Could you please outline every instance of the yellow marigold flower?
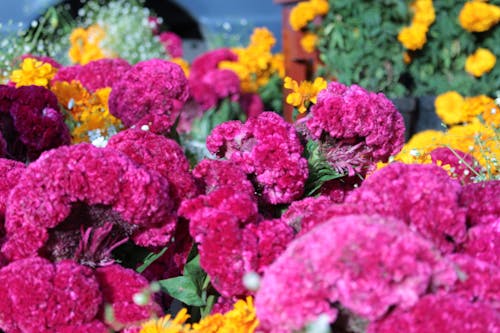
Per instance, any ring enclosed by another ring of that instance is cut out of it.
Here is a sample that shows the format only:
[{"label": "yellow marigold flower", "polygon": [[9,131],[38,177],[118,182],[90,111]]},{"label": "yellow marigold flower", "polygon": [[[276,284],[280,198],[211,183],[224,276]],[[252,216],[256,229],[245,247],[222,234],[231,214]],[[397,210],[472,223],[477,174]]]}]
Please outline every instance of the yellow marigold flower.
[{"label": "yellow marigold flower", "polygon": [[198,323],[193,324],[193,332],[206,333],[218,333],[223,328],[225,323],[225,319],[223,315],[219,313],[215,313],[217,314],[210,315],[204,318]]},{"label": "yellow marigold flower", "polygon": [[435,104],[436,113],[443,122],[448,125],[452,125],[464,122],[465,121],[463,111],[464,104],[465,100],[460,94],[455,91],[450,91],[445,93],[438,96],[437,97],[434,104]]},{"label": "yellow marigold flower", "polygon": [[279,77],[282,78],[285,76],[284,56],[283,53],[278,53],[273,55],[271,62],[271,67],[270,69],[271,73],[278,73]]},{"label": "yellow marigold flower", "polygon": [[16,83],[16,87],[31,85],[35,85],[44,87],[48,87],[50,81],[55,75],[57,71],[57,68],[54,68],[51,64],[39,61],[33,58],[25,58],[21,64],[21,68],[12,72],[10,79],[12,82]]},{"label": "yellow marigold flower", "polygon": [[174,319],[171,319],[171,315],[167,315],[161,318],[148,321],[142,325],[140,333],[184,333],[190,332],[190,325],[185,323],[190,316],[187,313],[187,311],[184,307],[175,317]]},{"label": "yellow marigold flower", "polygon": [[329,10],[329,4],[327,0],[310,0],[311,5],[314,7],[316,16],[317,15],[321,15],[322,16],[327,14]]},{"label": "yellow marigold flower", "polygon": [[432,130],[426,130],[413,135],[411,139],[405,144],[403,148],[394,158],[394,160],[408,164],[418,163],[421,164],[427,164],[431,162],[430,152],[436,148],[442,146],[444,142],[445,133],[440,131]]},{"label": "yellow marigold flower", "polygon": [[470,121],[474,118],[480,115],[484,115],[491,112],[492,109],[496,109],[496,105],[493,99],[485,95],[477,95],[479,96],[469,97],[465,98],[465,102],[463,106],[463,111],[465,122]]},{"label": "yellow marigold flower", "polygon": [[428,27],[434,23],[435,19],[435,12],[432,0],[415,0],[411,5],[411,7],[414,12],[413,21],[412,19],[412,24],[420,24]]},{"label": "yellow marigold flower", "polygon": [[250,38],[250,45],[262,47],[263,48],[269,50],[275,45],[276,41],[276,40],[274,36],[271,31],[266,28],[255,28]]},{"label": "yellow marigold flower", "polygon": [[313,4],[310,2],[300,2],[290,10],[289,23],[294,31],[298,31],[306,27],[308,23],[314,19],[316,15],[316,11]]},{"label": "yellow marigold flower", "polygon": [[224,314],[225,320],[224,327],[218,332],[225,333],[239,332],[242,333],[253,333],[257,327],[259,323],[255,310],[252,297],[248,296],[245,300],[238,300],[234,305],[234,309]]},{"label": "yellow marigold flower", "polygon": [[466,2],[459,15],[459,21],[461,26],[466,30],[472,32],[483,32],[488,30],[495,25],[500,21],[500,7],[490,4],[484,2],[476,1],[472,1]]},{"label": "yellow marigold flower", "polygon": [[303,113],[307,111],[307,107],[311,104],[315,104],[317,100],[317,96],[320,91],[326,88],[327,83],[324,79],[320,77],[316,78],[314,82],[304,81],[301,82],[300,85],[294,80],[289,77],[285,77],[284,82],[284,87],[294,91],[288,95],[285,102],[298,108],[299,113]]},{"label": "yellow marigold flower", "polygon": [[179,57],[175,58],[172,58],[168,60],[179,65],[182,69],[186,77],[189,77],[190,70],[190,66],[188,62],[185,60]]},{"label": "yellow marigold flower", "polygon": [[494,100],[490,99],[491,103],[484,104],[484,109],[483,107],[482,115],[483,119],[486,124],[487,125],[495,127],[500,127],[500,110],[499,106],[495,104]]},{"label": "yellow marigold flower", "polygon": [[403,45],[406,49],[413,50],[417,50],[422,48],[425,44],[427,40],[426,36],[428,28],[426,26],[419,24],[413,24],[408,27],[404,27],[399,33],[397,38]]},{"label": "yellow marigold flower", "polygon": [[86,107],[91,95],[83,86],[79,81],[72,81],[71,83],[63,81],[56,81],[49,89],[55,94],[57,98],[59,103],[66,109],[70,111],[72,116],[75,117],[80,113],[82,109]]},{"label": "yellow marigold flower", "polygon": [[306,52],[311,53],[315,50],[318,37],[316,34],[308,32],[304,34],[300,41],[301,46]]},{"label": "yellow marigold flower", "polygon": [[70,40],[71,46],[68,53],[70,60],[74,63],[85,64],[91,61],[101,59],[106,57],[106,53],[101,49],[100,45],[105,36],[105,32],[99,25],[95,24],[86,29],[80,28],[74,29],[70,36]]},{"label": "yellow marigold flower", "polygon": [[496,57],[492,52],[487,49],[483,48],[478,48],[473,54],[467,57],[465,65],[465,70],[476,77],[479,77],[488,72],[492,70],[495,65],[496,61]]}]

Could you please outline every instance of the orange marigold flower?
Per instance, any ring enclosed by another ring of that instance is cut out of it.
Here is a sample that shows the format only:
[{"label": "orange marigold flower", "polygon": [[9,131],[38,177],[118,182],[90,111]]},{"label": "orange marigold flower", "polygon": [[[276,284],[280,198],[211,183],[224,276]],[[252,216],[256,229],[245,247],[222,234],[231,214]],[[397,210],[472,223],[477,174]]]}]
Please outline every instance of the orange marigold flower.
[{"label": "orange marigold flower", "polygon": [[276,41],[275,37],[274,36],[271,31],[266,28],[255,28],[250,38],[250,45],[257,46],[259,46],[267,50],[271,50],[271,48],[275,45]]},{"label": "orange marigold flower", "polygon": [[478,48],[475,52],[466,59],[465,68],[466,72],[470,73],[476,77],[479,77],[490,71],[494,68],[496,61],[496,57],[492,52],[487,49],[483,48]]},{"label": "orange marigold flower", "polygon": [[314,19],[316,15],[316,11],[313,4],[310,2],[299,2],[296,6],[292,8],[290,12],[289,21],[290,25],[294,31],[298,31],[306,27],[308,23]]},{"label": "orange marigold flower", "polygon": [[143,324],[139,333],[184,333],[191,332],[190,325],[185,323],[190,316],[187,314],[187,310],[184,308],[174,317],[176,318],[171,319],[171,315],[167,315],[163,317],[158,319],[154,319],[150,320]]},{"label": "orange marigold flower", "polygon": [[479,1],[472,1],[466,2],[459,15],[459,21],[461,26],[466,30],[472,32],[482,32],[486,31],[490,29],[500,21],[500,7],[498,6]]},{"label": "orange marigold flower", "polygon": [[406,49],[413,50],[417,50],[422,48],[425,44],[427,40],[426,35],[428,30],[427,26],[420,24],[413,24],[408,27],[404,27],[399,33],[397,38],[403,45]]},{"label": "orange marigold flower", "polygon": [[405,64],[410,64],[412,60],[412,59],[409,53],[408,52],[404,52],[403,55],[403,60]]},{"label": "orange marigold flower", "polygon": [[300,41],[301,46],[306,52],[311,53],[316,49],[316,44],[318,40],[318,36],[314,33],[306,32]]},{"label": "orange marigold flower", "polygon": [[432,0],[417,0],[412,3],[411,7],[414,12],[414,16],[412,22],[414,24],[420,24],[428,27],[432,25],[435,20],[435,12]]},{"label": "orange marigold flower", "polygon": [[448,125],[452,125],[464,122],[463,108],[465,100],[458,92],[454,91],[450,91],[445,93],[438,96],[435,101],[435,105],[436,113],[443,122]]},{"label": "orange marigold flower", "polygon": [[327,0],[310,0],[311,5],[314,7],[317,16],[318,15],[325,15],[328,13],[329,9],[329,4]]},{"label": "orange marigold flower", "polygon": [[314,82],[306,81],[302,81],[299,86],[297,81],[294,80],[289,77],[285,77],[284,82],[284,87],[287,89],[293,90],[293,92],[289,94],[286,99],[286,103],[298,108],[299,113],[305,113],[308,107],[311,103],[315,104],[317,100],[317,96],[319,92],[327,87],[327,82],[321,77],[316,78]]},{"label": "orange marigold flower", "polygon": [[70,40],[71,46],[68,52],[69,57],[72,62],[81,64],[83,65],[91,61],[101,59],[106,57],[106,54],[100,45],[105,36],[105,31],[99,25],[95,24],[86,29],[81,28],[81,27],[74,29],[70,36]]},{"label": "orange marigold flower", "polygon": [[39,61],[33,58],[25,58],[21,64],[21,68],[13,71],[10,77],[10,80],[15,83],[17,87],[32,85],[40,86],[44,87],[48,87],[50,80],[54,77],[57,72],[57,68],[54,67],[50,64],[45,62]]}]

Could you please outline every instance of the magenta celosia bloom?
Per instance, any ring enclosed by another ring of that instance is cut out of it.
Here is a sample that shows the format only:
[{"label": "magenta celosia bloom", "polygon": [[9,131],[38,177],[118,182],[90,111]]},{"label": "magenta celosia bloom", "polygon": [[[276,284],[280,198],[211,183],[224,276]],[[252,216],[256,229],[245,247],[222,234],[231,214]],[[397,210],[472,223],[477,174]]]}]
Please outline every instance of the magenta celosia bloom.
[{"label": "magenta celosia bloom", "polygon": [[59,109],[56,96],[52,92],[45,88],[37,86],[25,86],[17,88],[5,86],[0,86],[0,113],[2,116],[0,119],[0,130],[5,141],[7,150],[5,156],[10,159],[13,159],[25,162],[35,160],[42,152],[62,145],[66,145],[70,143],[69,129],[64,122],[64,118]]},{"label": "magenta celosia bloom", "polygon": [[238,191],[246,193],[252,196],[255,191],[251,182],[247,179],[247,175],[231,161],[227,160],[219,160],[203,159],[193,170],[193,175],[196,179],[205,194],[208,194],[213,191],[225,186],[229,186],[238,189]]},{"label": "magenta celosia bloom", "polygon": [[428,295],[419,300],[417,304],[411,309],[404,311],[397,309],[392,312],[385,318],[380,321],[371,323],[368,328],[367,333],[398,333],[402,332],[411,333],[436,332],[486,333],[500,332],[500,320],[498,314],[493,308],[486,304],[479,302],[473,302],[455,295],[449,295],[441,293],[436,295]]},{"label": "magenta celosia bloom", "polygon": [[111,138],[108,143],[107,148],[117,149],[125,154],[135,162],[150,169],[155,170],[168,180],[170,186],[170,195],[177,207],[182,200],[194,197],[198,192],[194,179],[190,172],[190,167],[189,162],[183,151],[182,147],[175,141],[148,131],[144,131],[139,129],[128,129],[121,132]]},{"label": "magenta celosia bloom", "polygon": [[182,39],[176,34],[172,32],[163,32],[159,34],[159,37],[160,41],[163,45],[167,54],[172,58],[176,58],[184,56],[183,55],[183,50]]},{"label": "magenta celosia bloom", "polygon": [[471,302],[479,301],[490,305],[494,308],[500,310],[500,267],[495,263],[488,263],[464,254],[453,254],[446,257],[453,262],[456,267],[459,277],[451,287],[448,287],[446,291],[467,299]]},{"label": "magenta celosia bloom", "polygon": [[5,213],[7,203],[7,199],[9,194],[12,189],[18,182],[25,169],[25,165],[23,163],[7,159],[0,158],[0,175],[2,175],[0,178],[0,238],[2,234],[3,225],[2,224]]},{"label": "magenta celosia bloom", "polygon": [[106,323],[115,329],[120,329],[127,326],[137,325],[141,322],[150,318],[161,314],[161,307],[151,299],[144,305],[136,305],[133,299],[134,295],[145,291],[149,286],[148,280],[133,270],[116,264],[97,268],[95,274],[102,292],[104,304],[111,305],[113,313],[113,321]]},{"label": "magenta celosia bloom", "polygon": [[376,172],[365,180],[359,188],[351,192],[346,199],[346,204],[362,204],[362,212],[370,214],[378,214],[395,217],[405,222],[414,230],[433,242],[444,253],[452,252],[457,245],[465,241],[466,235],[465,210],[459,203],[460,185],[456,180],[450,178],[442,168],[432,164],[427,165],[413,164],[392,163]]},{"label": "magenta celosia bloom", "polygon": [[205,83],[199,79],[189,79],[189,88],[191,95],[192,99],[197,103],[203,112],[208,110],[217,106],[218,99],[213,87]]},{"label": "magenta celosia bloom", "polygon": [[488,224],[493,222],[499,218],[500,214],[500,200],[491,200],[500,197],[500,180],[492,180],[490,181],[485,181],[464,186],[460,194],[460,201],[461,205],[466,207],[467,211],[467,222],[469,226],[473,226],[481,224]]},{"label": "magenta celosia bloom", "polygon": [[[169,187],[166,179],[154,171],[142,168],[123,154],[113,149],[101,149],[88,144],[80,144],[72,146],[55,149],[45,153],[35,162],[29,165],[17,185],[11,192],[8,200],[5,221],[7,240],[2,249],[3,253],[10,259],[19,259],[39,254],[55,260],[63,258],[74,258],[90,265],[97,265],[109,262],[111,244],[119,243],[131,236],[139,246],[164,246],[169,237],[162,244],[158,244],[155,239],[137,241],[137,237],[171,217],[173,203],[168,194]],[[174,231],[175,220],[163,231],[168,236]]]},{"label": "magenta celosia bloom", "polygon": [[481,260],[497,265],[500,263],[500,219],[497,215],[496,221],[488,224],[481,224],[470,228],[467,232],[467,239],[462,245],[460,251]]},{"label": "magenta celosia bloom", "polygon": [[339,204],[344,202],[347,195],[361,184],[363,179],[356,175],[351,177],[347,176],[340,178],[331,180],[326,182],[321,186],[320,193],[323,195],[327,196],[334,202]]},{"label": "magenta celosia bloom", "polygon": [[206,52],[194,59],[191,65],[190,72],[190,79],[198,79],[202,78],[205,74],[211,70],[218,69],[219,62],[227,60],[228,61],[236,61],[238,57],[234,52],[227,48],[218,49]]},{"label": "magenta celosia bloom", "polygon": [[0,328],[6,332],[23,332],[30,333],[63,332],[62,328],[73,327],[81,331],[81,328],[90,325],[98,329],[97,332],[106,332],[102,324],[100,326],[96,320],[102,301],[102,297],[99,285],[92,270],[69,260],[52,263],[45,259],[36,257],[14,261],[0,270]]},{"label": "magenta celosia bloom", "polygon": [[98,89],[108,87],[112,87],[114,83],[118,81],[123,75],[127,71],[132,67],[126,60],[120,58],[106,59],[92,61],[84,65],[76,65],[64,67],[59,70],[54,77],[51,82],[62,81],[70,82],[75,80],[80,82],[86,89],[92,92]]},{"label": "magenta celosia bloom", "polygon": [[316,197],[307,197],[299,201],[294,201],[283,214],[281,218],[286,224],[293,227],[296,232],[302,234],[308,231],[317,224],[316,222],[318,215],[322,215],[318,219],[324,219],[322,214],[327,209],[334,204],[331,199],[325,196],[320,196]]},{"label": "magenta celosia bloom", "polygon": [[291,242],[284,253],[269,266],[261,282],[261,286],[256,295],[255,304],[258,317],[264,330],[271,332],[289,332],[300,329],[307,323],[321,314],[327,315],[332,322],[336,319],[338,310],[331,305],[337,302],[356,315],[372,320],[382,317],[390,307],[397,305],[402,308],[412,307],[423,294],[427,292],[438,264],[441,259],[431,243],[410,230],[403,222],[388,217],[360,215],[349,215],[331,219]]},{"label": "magenta celosia bloom", "polygon": [[404,143],[404,123],[402,115],[398,112],[392,102],[381,93],[377,94],[367,91],[356,85],[348,87],[338,82],[330,82],[326,89],[322,90],[318,95],[316,104],[312,106],[310,115],[305,123],[311,137],[320,142],[321,151],[333,168],[342,172],[348,172],[351,176],[357,173],[363,173],[372,168],[377,161],[386,161],[391,156],[400,151]]},{"label": "magenta celosia bloom", "polygon": [[478,173],[480,173],[482,168],[475,158],[473,156],[458,150],[452,150],[447,147],[440,147],[435,149],[430,153],[433,163],[444,166],[449,164],[451,174],[463,184],[469,184],[474,182],[474,179]]},{"label": "magenta celosia bloom", "polygon": [[243,296],[250,292],[243,286],[243,276],[248,272],[255,272],[262,273],[265,269],[285,248],[294,236],[293,229],[279,220],[261,220],[258,215],[257,206],[254,196],[244,191],[240,191],[238,187],[224,186],[220,186],[210,191],[207,195],[202,195],[194,199],[183,201],[179,213],[190,220],[190,234],[198,244],[200,256],[200,265],[208,274],[215,289],[224,297]]},{"label": "magenta celosia bloom", "polygon": [[7,153],[7,143],[3,137],[1,130],[0,132],[0,157],[2,157],[6,155]]},{"label": "magenta celosia bloom", "polygon": [[154,133],[163,133],[172,127],[189,95],[188,82],[180,66],[169,61],[158,59],[151,59],[139,62],[121,76],[120,80],[114,83],[109,99],[110,112],[121,120],[126,127],[147,125]]},{"label": "magenta celosia bloom", "polygon": [[239,103],[248,118],[254,118],[261,114],[264,110],[264,104],[259,94],[253,93],[245,93],[240,95]]},{"label": "magenta celosia bloom", "polygon": [[238,76],[233,71],[227,70],[212,69],[207,72],[201,77],[190,77],[189,84],[192,97],[201,107],[205,111],[217,106],[217,103],[224,98],[230,98],[234,101],[238,100],[240,91],[240,81]]},{"label": "magenta celosia bloom", "polygon": [[307,160],[302,157],[303,147],[295,130],[291,124],[287,123],[284,119],[274,112],[264,112],[256,118],[249,119],[246,123],[235,121],[225,122],[215,128],[207,139],[207,150],[221,158],[226,158],[232,161],[251,177],[255,179],[256,186],[260,187],[263,201],[272,204],[290,203],[302,195],[305,182],[308,176],[308,169]]}]

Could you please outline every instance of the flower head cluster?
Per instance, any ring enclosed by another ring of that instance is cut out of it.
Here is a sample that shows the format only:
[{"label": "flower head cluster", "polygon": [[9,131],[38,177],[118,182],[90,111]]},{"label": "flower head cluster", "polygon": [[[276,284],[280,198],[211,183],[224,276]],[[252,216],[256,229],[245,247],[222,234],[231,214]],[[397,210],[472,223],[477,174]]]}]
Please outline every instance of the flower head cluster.
[{"label": "flower head cluster", "polygon": [[404,122],[402,116],[397,110],[391,101],[382,94],[369,92],[356,85],[348,87],[338,82],[330,82],[326,89],[322,90],[318,95],[316,104],[311,107],[311,113],[306,121],[306,125],[312,138],[319,141],[324,156],[331,166],[341,172],[347,172],[351,175],[357,172],[363,172],[372,167],[377,161],[386,161],[391,156],[400,151],[404,143]]},{"label": "flower head cluster", "polygon": [[429,28],[435,21],[435,12],[432,0],[414,0],[410,6],[414,14],[411,25],[409,27],[405,27],[398,33],[398,39],[406,49],[413,50],[421,49],[427,40],[426,36]]},{"label": "flower head cluster", "polygon": [[285,252],[267,269],[255,298],[257,315],[262,324],[262,328],[271,332],[288,332],[301,329],[307,322],[324,313],[332,323],[336,318],[338,313],[332,304],[337,302],[354,313],[372,320],[382,317],[392,305],[409,308],[416,303],[421,295],[425,293],[430,284],[440,258],[433,249],[432,244],[414,233],[399,220],[377,216],[357,215],[350,215],[331,219],[290,243]]},{"label": "flower head cluster", "polygon": [[465,332],[469,333],[478,332],[497,332],[500,328],[498,313],[490,306],[481,302],[472,302],[464,298],[451,294],[452,295],[441,293],[440,294],[428,295],[420,299],[414,307],[406,311],[398,309],[392,312],[385,318],[381,320],[370,324],[367,331],[369,333],[394,333],[404,331],[409,333],[432,332]]},{"label": "flower head cluster", "polygon": [[208,194],[213,191],[225,186],[229,186],[234,188],[238,188],[239,191],[246,193],[251,196],[254,195],[255,190],[251,182],[247,178],[247,174],[234,163],[228,160],[219,160],[203,159],[193,170],[193,174],[204,193]]},{"label": "flower head cluster", "polygon": [[152,59],[137,63],[114,84],[109,99],[109,107],[111,114],[119,118],[126,127],[147,125],[154,133],[161,133],[169,130],[175,122],[182,107],[188,98],[189,94],[188,83],[180,66],[168,61],[157,59]]},{"label": "flower head cluster", "polygon": [[465,71],[476,77],[480,77],[486,73],[490,72],[494,68],[496,61],[496,57],[490,50],[483,48],[478,48],[474,53],[467,57],[465,65]]},{"label": "flower head cluster", "polygon": [[103,323],[97,319],[102,301],[102,297],[98,282],[91,269],[77,264],[69,260],[52,263],[45,259],[36,257],[15,261],[0,270],[0,278],[3,282],[0,286],[0,328],[6,332],[82,332],[83,327],[95,332],[106,333],[107,329]]},{"label": "flower head cluster", "polygon": [[0,119],[0,127],[6,148],[5,156],[8,158],[23,161],[31,161],[36,159],[43,151],[63,145],[69,144],[70,140],[69,132],[68,128],[64,122],[63,116],[59,110],[56,96],[48,90],[39,86],[25,86],[18,88],[0,85],[0,113],[2,116]]},{"label": "flower head cluster", "polygon": [[16,88],[17,87],[33,85],[45,87],[48,87],[50,81],[55,75],[58,69],[48,62],[41,61],[34,58],[24,58],[20,66],[21,68],[13,71],[10,77],[11,82],[15,83]]},{"label": "flower head cluster", "polygon": [[284,82],[284,88],[294,91],[289,93],[286,99],[287,103],[297,108],[300,113],[305,113],[310,105],[311,104],[316,104],[318,93],[327,87],[327,82],[321,77],[317,77],[313,82],[305,81],[301,81],[300,84],[296,81],[289,77],[285,77]]},{"label": "flower head cluster", "polygon": [[307,0],[309,1],[300,2],[290,11],[289,22],[290,25],[294,31],[298,31],[306,27],[308,23],[312,21],[316,16],[325,15],[328,13],[329,7],[328,1],[324,0]]},{"label": "flower head cluster", "polygon": [[71,47],[68,52],[68,56],[73,63],[86,64],[91,61],[101,59],[111,55],[103,49],[101,45],[106,33],[105,33],[104,29],[97,24],[94,24],[86,29],[79,27],[73,30],[70,36]]},{"label": "flower head cluster", "polygon": [[[171,215],[172,202],[168,194],[168,182],[154,170],[147,170],[139,166],[124,155],[112,149],[100,149],[88,144],[80,144],[51,150],[29,165],[22,178],[11,192],[8,201],[5,219],[6,223],[7,240],[2,249],[5,255],[12,259],[23,258],[39,254],[52,259],[73,258],[77,257],[94,265],[109,261],[109,248],[106,243],[118,243],[131,236],[138,246],[161,246],[167,243],[158,244],[156,239],[139,238],[148,229]],[[171,225],[164,233],[171,234],[175,226]],[[97,246],[104,243],[104,249]]]},{"label": "flower head cluster", "polygon": [[7,202],[8,195],[12,189],[17,183],[24,172],[25,166],[23,163],[7,159],[0,158],[0,172],[3,176],[0,180],[0,239],[3,235],[3,224]]},{"label": "flower head cluster", "polygon": [[108,137],[115,133],[121,126],[121,121],[110,114],[108,106],[108,101],[111,88],[101,88],[92,93],[85,89],[79,81],[71,81],[70,83],[65,81],[55,81],[50,90],[55,93],[60,104],[63,108],[67,110],[68,120],[72,125],[72,140],[74,143],[85,142],[89,142],[96,139],[94,137],[97,132],[100,137]]},{"label": "flower head cluster", "polygon": [[[496,214],[497,218],[488,224],[484,223],[474,226],[467,231],[467,239],[462,245],[461,252],[483,261],[496,265],[500,262],[500,220]],[[498,191],[496,194],[498,197]]]},{"label": "flower head cluster", "polygon": [[492,180],[490,181],[481,182],[464,186],[460,194],[460,201],[461,205],[466,207],[467,211],[467,224],[470,226],[493,223],[497,219],[500,214],[500,202],[497,200],[489,200],[500,195],[500,180]]},{"label": "flower head cluster", "polygon": [[142,166],[156,171],[168,180],[170,187],[170,196],[175,203],[176,209],[181,201],[194,197],[198,191],[195,181],[189,170],[190,166],[181,146],[175,141],[156,134],[138,129],[127,129],[113,136],[106,147],[121,151],[132,160]]},{"label": "flower head cluster", "polygon": [[302,194],[308,174],[307,160],[301,156],[303,149],[298,136],[293,126],[287,123],[278,114],[271,112],[264,112],[257,117],[250,119],[244,124],[238,121],[233,121],[224,123],[215,128],[207,139],[207,149],[220,158],[224,157],[236,163],[246,174],[255,179],[255,185],[260,188],[263,201],[272,204],[289,203],[298,198]]},{"label": "flower head cluster", "polygon": [[159,36],[160,41],[163,45],[167,54],[172,58],[180,58],[183,56],[183,52],[182,39],[176,34],[172,32],[162,32]]},{"label": "flower head cluster", "polygon": [[465,241],[466,235],[466,211],[459,203],[459,196],[461,187],[458,181],[451,179],[443,169],[433,164],[428,165],[392,163],[376,172],[365,180],[359,188],[351,192],[346,199],[347,203],[353,204],[363,202],[363,212],[380,214],[386,216],[393,216],[405,222],[413,229],[432,242],[443,252],[448,253],[453,251],[457,246]]},{"label": "flower head cluster", "polygon": [[92,61],[82,66],[78,65],[69,66],[61,68],[54,77],[52,81],[52,85],[58,81],[65,81],[69,83],[75,80],[80,82],[86,89],[92,92],[102,88],[112,87],[114,83],[118,81],[124,73],[130,69],[131,65],[125,60],[118,58],[112,59],[103,59]]},{"label": "flower head cluster", "polygon": [[231,70],[237,74],[240,80],[242,93],[257,93],[259,89],[266,85],[269,82],[271,75],[276,74],[280,77],[284,77],[284,68],[282,54],[272,54],[272,48],[276,42],[272,33],[266,28],[255,28],[250,38],[250,42],[246,48],[236,48],[232,51],[237,55],[237,59],[223,61],[219,64],[219,68]]},{"label": "flower head cluster", "polygon": [[459,15],[459,21],[461,26],[466,30],[472,32],[482,32],[486,31],[490,29],[496,24],[500,21],[500,7],[493,4],[489,4],[484,1],[467,1],[461,11]]}]

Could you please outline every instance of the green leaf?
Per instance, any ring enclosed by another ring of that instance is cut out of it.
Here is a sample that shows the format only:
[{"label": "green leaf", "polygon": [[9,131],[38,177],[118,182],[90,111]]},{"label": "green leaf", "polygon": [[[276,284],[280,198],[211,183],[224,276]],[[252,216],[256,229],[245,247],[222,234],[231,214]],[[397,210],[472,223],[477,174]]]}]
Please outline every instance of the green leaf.
[{"label": "green leaf", "polygon": [[172,278],[159,281],[159,283],[162,289],[171,296],[176,299],[187,305],[198,306],[202,306],[206,304],[206,303],[201,296],[198,291],[197,287],[190,277],[184,276],[181,276]]},{"label": "green leaf", "polygon": [[200,255],[198,254],[184,266],[184,275],[192,280],[198,289],[200,293],[203,288],[203,284],[205,279],[207,275],[205,271],[201,268],[200,263]]},{"label": "green leaf", "polygon": [[161,250],[161,251],[157,253],[153,253],[153,252],[147,255],[147,256],[144,260],[142,265],[141,265],[135,270],[139,273],[141,273],[155,261],[159,258],[165,253],[168,248],[169,247],[166,247]]}]

